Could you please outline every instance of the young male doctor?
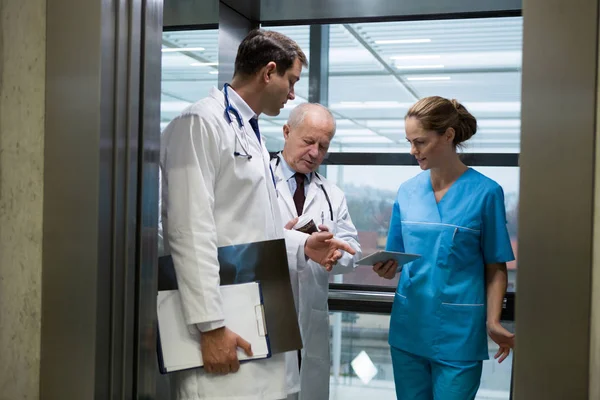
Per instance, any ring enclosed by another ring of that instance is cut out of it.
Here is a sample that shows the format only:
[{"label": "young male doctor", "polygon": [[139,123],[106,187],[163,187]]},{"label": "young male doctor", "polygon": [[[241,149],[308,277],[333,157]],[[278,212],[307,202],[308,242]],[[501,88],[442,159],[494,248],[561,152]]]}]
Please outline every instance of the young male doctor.
[{"label": "young male doctor", "polygon": [[255,30],[242,41],[237,52],[233,81],[221,91],[213,89],[208,97],[190,106],[171,122],[164,131],[161,146],[162,199],[162,218],[165,252],[172,255],[186,322],[202,331],[199,347],[205,364],[204,368],[172,374],[171,384],[174,400],[220,399],[253,400],[283,399],[299,390],[299,379],[296,352],[274,355],[269,359],[240,364],[236,353],[238,346],[251,355],[251,348],[245,340],[225,327],[219,287],[218,247],[274,239],[285,238],[290,270],[295,270],[307,257],[328,268],[335,264],[345,251],[355,252],[346,242],[332,238],[332,234],[327,232],[310,235],[282,228],[273,177],[269,164],[269,156],[260,134],[257,117],[262,114],[277,116],[287,101],[294,99],[294,87],[306,62],[305,55],[294,41],[279,33]]},{"label": "young male doctor", "polygon": [[300,376],[301,382],[299,400],[329,400],[330,353],[329,342],[328,288],[330,274],[338,274],[352,271],[361,253],[357,232],[348,212],[345,196],[341,189],[316,172],[323,160],[335,133],[336,126],[334,117],[328,109],[318,104],[304,103],[292,109],[287,123],[283,128],[285,142],[283,150],[277,157],[271,160],[271,166],[274,171],[282,220],[295,222],[299,216],[311,218],[320,229],[333,233],[336,238],[349,244],[355,251],[354,256],[346,252],[329,272],[313,261],[300,262],[296,270],[298,286],[295,290],[300,327],[303,341]]}]

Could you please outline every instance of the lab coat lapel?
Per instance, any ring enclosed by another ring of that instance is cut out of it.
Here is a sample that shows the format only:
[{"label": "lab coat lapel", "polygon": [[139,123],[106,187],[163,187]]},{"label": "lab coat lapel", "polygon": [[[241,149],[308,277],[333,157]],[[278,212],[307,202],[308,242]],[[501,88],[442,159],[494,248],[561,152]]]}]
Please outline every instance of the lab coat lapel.
[{"label": "lab coat lapel", "polygon": [[319,186],[320,182],[318,181],[318,177],[313,173],[312,175],[304,205],[304,210],[308,209],[312,201],[314,201],[316,196],[317,191],[320,190]]}]

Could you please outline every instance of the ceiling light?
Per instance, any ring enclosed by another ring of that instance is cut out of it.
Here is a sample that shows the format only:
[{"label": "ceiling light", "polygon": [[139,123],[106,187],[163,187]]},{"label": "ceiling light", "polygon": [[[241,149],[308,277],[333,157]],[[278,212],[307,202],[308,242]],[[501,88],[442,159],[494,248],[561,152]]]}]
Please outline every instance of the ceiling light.
[{"label": "ceiling light", "polygon": [[406,55],[404,56],[391,56],[390,59],[395,60],[406,60],[425,59],[438,59],[442,57],[439,55]]},{"label": "ceiling light", "polygon": [[374,136],[362,136],[338,137],[340,138],[334,137],[334,139],[344,144],[378,144],[387,143],[385,144],[393,143],[393,141],[386,137],[372,135]]},{"label": "ceiling light", "polygon": [[216,62],[198,62],[194,63],[191,63],[190,66],[216,66],[219,64]]},{"label": "ceiling light", "polygon": [[439,69],[444,68],[444,65],[439,64],[436,64],[432,65],[396,65],[396,68],[401,69]]},{"label": "ceiling light", "polygon": [[375,43],[378,44],[403,44],[422,43],[427,43],[431,42],[431,39],[398,39],[396,40],[376,40]]},{"label": "ceiling light", "polygon": [[409,81],[446,81],[452,79],[448,76],[428,76],[424,77],[407,77],[408,82]]},{"label": "ceiling light", "polygon": [[162,48],[162,52],[188,52],[199,51],[203,51],[206,49],[202,47],[188,47],[186,48]]},{"label": "ceiling light", "polygon": [[214,75],[218,74],[218,71],[209,71],[209,74],[213,74]]},{"label": "ceiling light", "polygon": [[394,101],[376,101],[356,102],[352,102],[343,102],[331,104],[329,108],[342,109],[385,109],[396,108],[401,107],[401,103]]}]

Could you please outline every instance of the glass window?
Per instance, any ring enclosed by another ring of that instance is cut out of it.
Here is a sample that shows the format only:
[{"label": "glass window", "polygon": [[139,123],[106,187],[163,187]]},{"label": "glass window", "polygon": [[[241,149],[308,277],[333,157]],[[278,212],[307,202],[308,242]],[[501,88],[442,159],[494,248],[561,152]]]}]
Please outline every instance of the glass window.
[{"label": "glass window", "polygon": [[[380,400],[396,400],[390,349],[388,342],[389,322],[389,316],[384,315],[348,312],[332,312],[330,317],[331,372],[330,381],[330,400],[353,400],[373,398]],[[501,400],[510,398],[510,387],[512,364],[512,354],[500,365],[493,357],[499,347],[488,338],[488,344],[490,360],[484,361],[481,385],[475,400],[487,400],[492,399]],[[374,375],[365,374],[353,367],[352,362],[359,356],[363,365],[372,363]],[[503,324],[508,330],[514,331],[512,324]]]},{"label": "glass window", "polygon": [[176,31],[163,33],[162,48],[162,75],[161,98],[161,130],[165,128],[167,124],[188,106],[209,95],[210,87],[216,87],[218,83],[218,29],[212,29],[208,30]]},{"label": "glass window", "polygon": [[519,153],[520,121],[520,95],[522,40],[522,17],[509,18],[461,19],[331,25],[329,59],[329,106],[336,115],[340,126],[329,151],[348,152],[409,152],[404,136],[404,116],[411,105],[420,98],[435,95],[458,99],[475,115],[479,123],[479,131],[464,150],[469,152]]},{"label": "glass window", "polygon": [[[422,172],[418,166],[345,166],[329,165],[326,170],[328,179],[339,186],[346,195],[349,212],[358,232],[363,255],[367,255],[375,251],[385,248],[392,208],[400,184]],[[519,167],[477,167],[473,168],[499,183],[503,188],[505,195],[505,201],[507,216],[507,224],[515,255],[517,254],[517,222],[519,179]],[[370,285],[397,286],[399,275],[393,280],[388,280],[378,277],[368,266],[358,266],[354,272],[348,274],[332,276],[330,282]],[[516,271],[517,263],[514,261],[508,264],[509,272],[509,291],[514,291],[516,287]]]},{"label": "glass window", "polygon": [[[161,131],[175,117],[189,105],[207,96],[211,88],[218,86],[218,29],[163,32],[161,117]],[[280,114],[275,117],[261,116],[260,130],[265,137],[265,142],[269,151],[280,151],[283,147],[283,133],[282,128],[287,120],[290,111],[298,104],[308,101],[308,69],[304,68],[300,80],[295,87],[296,99],[288,102]],[[304,26],[296,26],[264,28],[268,30],[275,30],[288,36],[297,42],[310,60],[309,45],[309,25]]]}]

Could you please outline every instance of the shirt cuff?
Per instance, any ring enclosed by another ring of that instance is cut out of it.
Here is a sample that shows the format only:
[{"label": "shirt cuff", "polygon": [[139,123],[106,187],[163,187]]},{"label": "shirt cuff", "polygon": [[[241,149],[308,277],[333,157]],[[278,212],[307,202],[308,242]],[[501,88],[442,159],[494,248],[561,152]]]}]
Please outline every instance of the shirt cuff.
[{"label": "shirt cuff", "polygon": [[217,321],[212,321],[201,323],[197,323],[196,326],[200,332],[206,332],[218,329],[225,326],[224,320],[215,320]]}]

